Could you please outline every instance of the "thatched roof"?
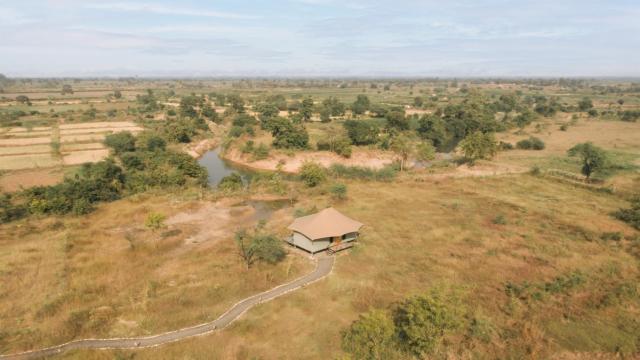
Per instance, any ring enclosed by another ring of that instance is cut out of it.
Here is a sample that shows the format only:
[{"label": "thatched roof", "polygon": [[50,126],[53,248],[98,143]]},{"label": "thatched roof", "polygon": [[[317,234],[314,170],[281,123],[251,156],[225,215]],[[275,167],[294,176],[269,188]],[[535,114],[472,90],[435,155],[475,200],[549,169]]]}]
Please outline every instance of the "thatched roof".
[{"label": "thatched roof", "polygon": [[295,219],[293,223],[287,229],[298,232],[313,240],[330,237],[337,237],[345,234],[359,231],[363,224],[348,217],[342,214],[333,208],[329,207],[317,213]]}]

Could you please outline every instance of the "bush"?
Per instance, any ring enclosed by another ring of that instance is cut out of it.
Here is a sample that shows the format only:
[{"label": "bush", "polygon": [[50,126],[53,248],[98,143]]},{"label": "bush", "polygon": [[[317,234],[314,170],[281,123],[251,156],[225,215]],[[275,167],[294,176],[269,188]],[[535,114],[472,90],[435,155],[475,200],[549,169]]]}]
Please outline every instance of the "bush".
[{"label": "bush", "polygon": [[612,214],[613,216],[618,219],[627,223],[640,231],[640,198],[637,198],[632,201],[630,208],[624,209],[620,209]]},{"label": "bush", "polygon": [[346,198],[347,194],[347,186],[344,184],[340,183],[336,183],[331,186],[330,191],[332,195],[334,198],[342,200]]},{"label": "bush", "polygon": [[518,142],[517,142],[516,146],[518,149],[529,150],[542,150],[546,147],[545,146],[544,142],[538,138],[534,137],[530,137],[529,139],[525,139]]},{"label": "bush", "polygon": [[331,148],[331,143],[328,141],[323,140],[319,140],[316,145],[317,150],[320,151],[329,151]]},{"label": "bush", "polygon": [[428,354],[433,352],[444,335],[460,326],[462,319],[456,305],[436,294],[429,294],[412,297],[406,300],[395,309],[393,313],[393,317],[399,343],[407,352],[415,355],[416,357],[421,358]]},{"label": "bush", "polygon": [[254,148],[253,152],[254,160],[262,160],[268,158],[269,154],[269,147],[266,145],[261,143],[258,146]]},{"label": "bush", "polygon": [[231,173],[233,174],[223,177],[218,185],[218,189],[225,191],[237,191],[242,189],[244,185],[242,178],[238,173]]},{"label": "bush", "polygon": [[329,173],[334,177],[352,179],[359,179],[381,181],[391,181],[397,174],[397,169],[392,166],[387,166],[381,169],[375,169],[366,167],[354,166],[347,166],[340,164],[332,164],[329,169]]},{"label": "bush", "polygon": [[261,260],[270,264],[275,264],[281,261],[286,257],[286,253],[284,249],[281,241],[276,236],[269,234],[257,234],[253,239],[253,246],[255,250],[256,257]]},{"label": "bush", "polygon": [[119,133],[111,134],[106,136],[104,141],[105,145],[113,149],[116,154],[121,154],[126,152],[130,152],[135,150],[135,146],[136,140],[133,134],[127,131],[117,132]]},{"label": "bush", "polygon": [[351,326],[342,332],[342,349],[349,354],[353,355],[354,359],[381,360],[389,359],[393,355],[394,341],[394,334],[395,330],[393,322],[385,311],[379,310],[372,310],[369,312],[360,316],[358,320],[354,321]]},{"label": "bush", "polygon": [[155,231],[165,227],[164,221],[166,220],[166,216],[165,215],[160,213],[152,212],[147,217],[145,221],[145,227],[146,227],[151,230]]},{"label": "bush", "polygon": [[305,184],[309,187],[314,187],[318,185],[326,180],[326,172],[324,168],[317,163],[311,162],[305,162],[300,169],[300,177]]},{"label": "bush", "polygon": [[504,151],[509,150],[515,149],[514,148],[513,144],[506,142],[500,141],[498,147],[499,145],[499,149]]},{"label": "bush", "polygon": [[12,195],[4,193],[6,194],[0,194],[0,223],[4,223],[12,221],[19,219],[23,217],[27,214],[27,209],[22,205],[18,205],[13,203]]},{"label": "bush", "polygon": [[344,138],[340,138],[334,141],[334,152],[339,155],[346,158],[350,158],[352,153],[352,151],[351,144],[349,140]]}]

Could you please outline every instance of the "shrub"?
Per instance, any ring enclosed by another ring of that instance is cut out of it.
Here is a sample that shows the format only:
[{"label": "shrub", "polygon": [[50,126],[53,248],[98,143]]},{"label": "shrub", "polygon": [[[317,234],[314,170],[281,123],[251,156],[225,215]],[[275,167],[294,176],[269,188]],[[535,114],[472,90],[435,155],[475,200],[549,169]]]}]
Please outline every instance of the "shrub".
[{"label": "shrub", "polygon": [[121,154],[126,152],[130,152],[135,150],[135,146],[136,140],[133,134],[127,131],[122,131],[124,132],[120,132],[106,136],[104,141],[105,145],[113,149],[116,154]]},{"label": "shrub", "polygon": [[260,160],[268,158],[269,154],[269,147],[266,145],[261,143],[258,146],[254,148],[253,155],[255,160]]},{"label": "shrub", "polygon": [[331,144],[329,141],[323,140],[319,140],[316,145],[317,150],[320,151],[329,151],[331,148]]},{"label": "shrub", "polygon": [[640,198],[636,198],[631,202],[631,207],[626,209],[622,209],[622,208],[617,211],[613,213],[613,216],[618,219],[627,223],[640,231]]},{"label": "shrub", "polygon": [[347,166],[340,164],[332,164],[329,169],[331,175],[339,178],[371,180],[380,181],[391,181],[397,174],[397,169],[390,165],[380,169],[375,169],[366,167],[354,166]]},{"label": "shrub", "polygon": [[242,178],[238,173],[231,173],[233,174],[223,177],[218,185],[218,189],[225,191],[237,191],[242,189],[244,185]]},{"label": "shrub", "polygon": [[435,154],[436,150],[435,148],[430,141],[425,141],[418,144],[416,150],[416,156],[418,160],[423,161],[429,161],[435,159]]},{"label": "shrub", "polygon": [[300,177],[305,184],[309,187],[314,187],[318,185],[326,180],[326,171],[322,166],[317,163],[313,162],[305,162],[300,169]]},{"label": "shrub", "polygon": [[379,360],[389,359],[392,355],[394,346],[394,334],[395,330],[393,322],[387,313],[381,310],[371,310],[352,323],[351,326],[342,332],[342,349],[349,354],[353,355],[354,359]]},{"label": "shrub", "polygon": [[351,144],[349,140],[344,138],[340,138],[334,141],[334,143],[333,148],[334,146],[334,152],[339,155],[346,158],[350,158],[352,153],[352,151]]},{"label": "shrub", "polygon": [[145,227],[146,227],[151,230],[155,231],[165,227],[164,221],[166,220],[166,216],[164,214],[160,213],[153,212],[149,214],[148,215],[145,221]]},{"label": "shrub", "polygon": [[347,186],[344,184],[340,183],[336,183],[331,186],[330,191],[332,195],[334,198],[342,200],[346,198],[347,194]]},{"label": "shrub", "polygon": [[229,136],[231,137],[238,138],[245,132],[245,129],[243,127],[237,126],[232,126],[229,132]]},{"label": "shrub", "polygon": [[256,257],[261,260],[270,264],[275,264],[281,261],[286,257],[286,253],[284,249],[281,241],[276,236],[269,234],[257,234],[253,239],[253,246],[255,250]]},{"label": "shrub", "polygon": [[4,193],[6,194],[0,194],[0,223],[4,223],[12,221],[19,219],[23,217],[27,214],[27,209],[22,205],[13,204],[12,195]]},{"label": "shrub", "polygon": [[506,142],[500,141],[498,147],[499,145],[499,149],[504,151],[506,150],[510,150],[514,149],[514,148],[513,144]]},{"label": "shrub", "polygon": [[421,358],[428,354],[433,352],[445,334],[459,327],[462,321],[458,307],[435,293],[412,297],[406,300],[395,309],[393,313],[393,317],[396,328],[397,336],[401,346],[409,353],[413,354],[417,357]]},{"label": "shrub", "polygon": [[518,149],[529,150],[542,150],[546,147],[545,146],[544,142],[538,138],[534,137],[530,137],[529,139],[525,139],[518,142],[517,142],[516,146]]},{"label": "shrub", "polygon": [[624,235],[620,232],[605,232],[601,234],[600,238],[605,241],[618,241],[622,240],[623,236]]}]

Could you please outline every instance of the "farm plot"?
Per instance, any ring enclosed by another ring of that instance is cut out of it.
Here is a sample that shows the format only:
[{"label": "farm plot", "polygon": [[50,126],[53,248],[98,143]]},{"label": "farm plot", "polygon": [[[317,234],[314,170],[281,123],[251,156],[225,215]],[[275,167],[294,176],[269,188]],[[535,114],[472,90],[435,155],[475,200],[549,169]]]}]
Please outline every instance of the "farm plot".
[{"label": "farm plot", "polygon": [[124,122],[103,122],[62,124],[52,127],[37,127],[31,128],[17,127],[0,130],[0,170],[16,170],[76,165],[88,162],[97,162],[109,156],[109,151],[102,143],[105,137],[110,134],[122,131],[128,131],[135,134],[144,129],[132,122]]},{"label": "farm plot", "polygon": [[25,155],[20,155],[0,156],[0,169],[5,170],[17,170],[33,168],[53,167],[60,164],[60,160],[55,158],[52,154],[29,154]]}]

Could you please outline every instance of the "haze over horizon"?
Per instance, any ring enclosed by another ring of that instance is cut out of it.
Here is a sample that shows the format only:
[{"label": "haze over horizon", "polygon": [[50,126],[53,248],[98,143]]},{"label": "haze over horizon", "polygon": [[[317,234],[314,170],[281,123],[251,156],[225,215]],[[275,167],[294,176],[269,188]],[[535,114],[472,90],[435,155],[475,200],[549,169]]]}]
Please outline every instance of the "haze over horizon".
[{"label": "haze over horizon", "polygon": [[595,0],[539,1],[489,0],[485,1],[457,0],[444,3],[435,1],[285,0],[262,3],[242,1],[111,1],[50,0],[15,2],[0,0],[0,73],[14,77],[79,76],[109,76],[178,77],[182,76],[329,77],[421,76],[428,77],[640,77],[640,20],[640,5],[634,0],[599,1]]}]

